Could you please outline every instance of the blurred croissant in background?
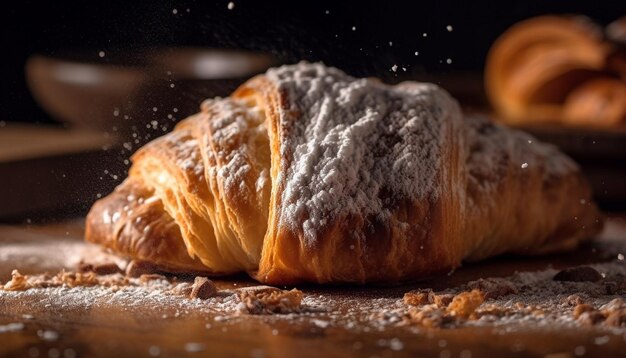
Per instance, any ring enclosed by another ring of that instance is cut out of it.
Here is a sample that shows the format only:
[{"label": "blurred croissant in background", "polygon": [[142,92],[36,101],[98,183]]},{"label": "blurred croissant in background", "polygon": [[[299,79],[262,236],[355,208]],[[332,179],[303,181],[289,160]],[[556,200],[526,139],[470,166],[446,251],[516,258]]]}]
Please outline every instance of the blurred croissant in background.
[{"label": "blurred croissant in background", "polygon": [[486,91],[490,101],[503,120],[511,124],[560,123],[566,125],[577,125],[599,127],[615,126],[626,123],[626,17],[621,18],[603,29],[586,18],[573,16],[541,16],[520,22],[509,29],[496,40],[489,52],[485,72]]}]

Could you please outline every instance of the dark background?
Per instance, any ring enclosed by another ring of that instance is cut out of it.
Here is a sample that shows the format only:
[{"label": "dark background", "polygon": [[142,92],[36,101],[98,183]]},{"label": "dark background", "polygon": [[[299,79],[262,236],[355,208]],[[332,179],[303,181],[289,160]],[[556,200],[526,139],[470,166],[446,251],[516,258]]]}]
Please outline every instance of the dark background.
[{"label": "dark background", "polygon": [[[103,51],[112,56],[129,50],[170,45],[188,45],[236,48],[271,51],[289,62],[301,60],[322,61],[341,68],[354,75],[375,75],[392,82],[397,74],[390,70],[394,64],[407,69],[409,74],[424,73],[435,74],[456,71],[481,71],[486,53],[493,40],[510,25],[524,18],[547,13],[578,13],[587,15],[603,25],[626,13],[626,1],[457,1],[297,1],[283,2],[234,0],[234,9],[228,10],[228,0],[208,1],[113,1],[16,1],[4,6],[0,14],[2,94],[0,98],[0,120],[39,122],[51,122],[30,96],[24,80],[24,62],[34,53],[57,54],[67,50],[82,50],[95,61],[99,60],[98,52]],[[454,28],[451,33],[446,28],[449,24]]]}]

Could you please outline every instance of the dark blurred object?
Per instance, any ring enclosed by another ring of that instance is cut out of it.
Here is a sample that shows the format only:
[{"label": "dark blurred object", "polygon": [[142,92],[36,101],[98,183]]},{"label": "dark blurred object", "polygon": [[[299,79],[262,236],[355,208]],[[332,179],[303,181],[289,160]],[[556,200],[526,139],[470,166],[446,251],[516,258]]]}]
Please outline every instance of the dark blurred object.
[{"label": "dark blurred object", "polygon": [[231,50],[210,50],[190,48],[168,48],[137,51],[115,51],[121,55],[113,56],[101,51],[92,51],[91,57],[78,53],[65,56],[49,57],[37,55],[29,59],[26,66],[28,84],[38,102],[53,116],[59,120],[79,127],[123,133],[144,128],[156,119],[160,127],[171,123],[197,112],[202,99],[227,95],[246,79],[265,70],[278,62],[274,57],[266,54]]},{"label": "dark blurred object", "polygon": [[0,188],[0,220],[24,219],[36,220],[43,217],[49,219],[61,216],[82,214],[98,196],[109,192],[126,176],[124,160],[112,146],[114,139],[103,134],[84,130],[73,130],[44,126],[10,124],[0,129],[0,177],[2,181]]},{"label": "dark blurred object", "polygon": [[54,57],[34,56],[27,63],[27,76],[29,85],[36,98],[51,115],[70,125],[68,129],[27,125],[10,124],[0,130],[0,176],[3,184],[0,188],[0,220],[44,217],[51,218],[67,215],[82,215],[98,197],[106,195],[126,177],[129,158],[133,151],[148,141],[172,129],[176,122],[198,111],[201,100],[218,96],[226,96],[246,79],[278,63],[275,57],[265,54],[231,50],[208,50],[189,48],[168,48],[126,52],[122,57],[109,55],[103,51],[91,56],[76,54]]},{"label": "dark blurred object", "polygon": [[489,52],[485,69],[486,93],[503,120],[510,124],[527,124],[556,123],[566,126],[580,126],[596,128],[626,126],[626,53],[618,45],[605,39],[603,28],[588,18],[581,16],[550,15],[532,18],[519,22],[503,33],[494,43]]}]

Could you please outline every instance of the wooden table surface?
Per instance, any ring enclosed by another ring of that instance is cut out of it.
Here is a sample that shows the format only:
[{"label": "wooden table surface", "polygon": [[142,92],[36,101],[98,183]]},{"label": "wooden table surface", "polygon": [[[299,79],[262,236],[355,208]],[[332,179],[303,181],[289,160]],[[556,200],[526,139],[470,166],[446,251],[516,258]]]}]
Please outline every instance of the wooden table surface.
[{"label": "wooden table surface", "polygon": [[[275,316],[250,316],[224,320],[202,310],[184,309],[172,304],[126,306],[113,303],[83,307],[77,303],[49,300],[37,293],[17,300],[10,295],[0,295],[0,355],[10,357],[161,356],[199,355],[245,357],[287,356],[308,357],[337,356],[341,357],[362,356],[368,357],[413,356],[456,357],[505,356],[574,357],[581,354],[573,347],[585,346],[584,356],[612,357],[626,354],[626,329],[619,329],[611,333],[594,331],[594,328],[575,327],[556,331],[545,327],[480,327],[449,329],[419,329],[412,327],[393,327],[377,330],[362,330],[331,324],[350,312],[350,300],[367,302],[382,298],[401,299],[404,292],[418,287],[447,288],[482,277],[506,276],[518,271],[533,271],[553,267],[558,268],[603,261],[615,257],[616,252],[626,252],[626,221],[619,219],[610,222],[602,239],[571,253],[537,258],[503,257],[476,264],[468,264],[453,274],[399,287],[332,287],[298,286],[307,295],[322,295],[337,303],[333,316],[327,313],[310,314],[288,319]],[[44,225],[18,226],[0,226],[0,279],[4,282],[9,279],[11,270],[18,267],[22,273],[52,272],[75,264],[76,257],[69,257],[77,250],[88,256],[97,253],[97,248],[82,243],[82,222],[78,220]],[[242,286],[255,284],[246,277],[217,281],[222,286]],[[598,344],[598,336],[608,337]],[[20,324],[17,329],[10,329],[16,323]]]}]

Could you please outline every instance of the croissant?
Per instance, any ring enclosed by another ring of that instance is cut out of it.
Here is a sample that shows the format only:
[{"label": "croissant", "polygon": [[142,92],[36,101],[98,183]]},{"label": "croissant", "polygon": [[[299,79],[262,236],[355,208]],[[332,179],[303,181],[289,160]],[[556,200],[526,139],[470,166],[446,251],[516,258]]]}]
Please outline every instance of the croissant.
[{"label": "croissant", "polygon": [[494,43],[489,53],[485,70],[485,84],[487,95],[497,111],[502,114],[504,120],[513,124],[539,122],[560,122],[566,124],[605,126],[615,125],[626,119],[626,112],[623,108],[625,81],[619,79],[620,73],[624,73],[626,57],[615,45],[604,40],[601,28],[584,17],[541,16],[520,22],[509,29]]},{"label": "croissant", "polygon": [[298,282],[335,283],[397,282],[418,279],[458,267],[463,260],[477,260],[502,253],[543,253],[572,248],[599,231],[602,221],[586,182],[575,163],[552,146],[543,144],[523,132],[512,130],[478,117],[464,119],[456,101],[434,84],[406,82],[391,87],[373,79],[354,79],[337,69],[318,64],[302,63],[273,69],[244,83],[230,97],[205,100],[199,113],[179,123],[174,131],[149,143],[134,153],[128,178],[112,193],[94,204],[86,219],[86,239],[129,257],[146,261],[172,272],[203,272],[217,276],[245,271],[258,281],[271,284],[289,284]]}]

